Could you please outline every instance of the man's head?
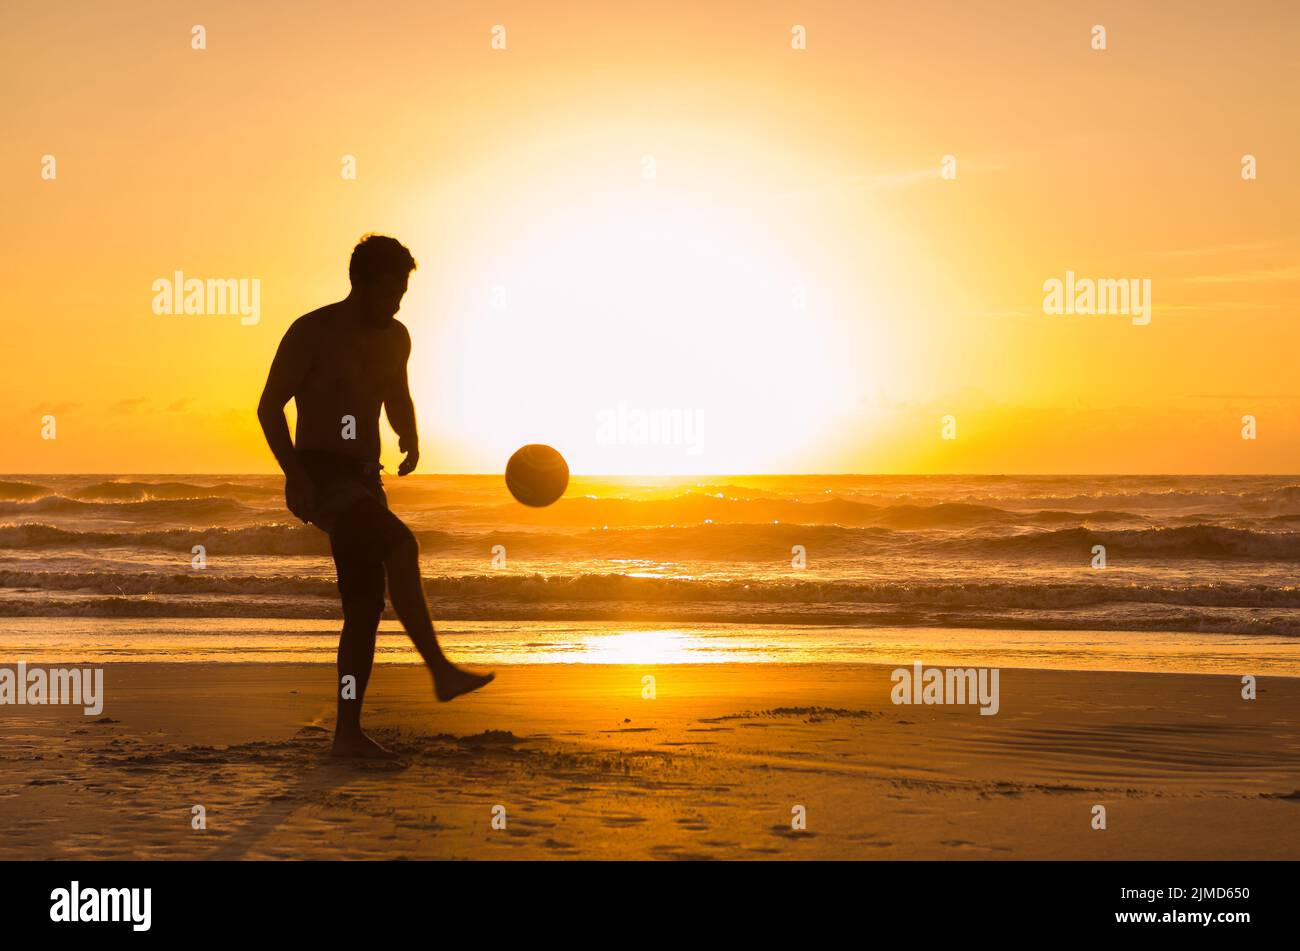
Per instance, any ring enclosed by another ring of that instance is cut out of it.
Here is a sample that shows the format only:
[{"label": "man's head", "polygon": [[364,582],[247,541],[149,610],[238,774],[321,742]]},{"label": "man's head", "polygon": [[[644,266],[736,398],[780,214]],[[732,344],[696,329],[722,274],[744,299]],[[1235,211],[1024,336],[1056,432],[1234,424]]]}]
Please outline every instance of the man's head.
[{"label": "man's head", "polygon": [[362,319],[367,323],[379,327],[386,326],[399,310],[401,300],[407,289],[409,274],[417,265],[409,250],[394,238],[375,234],[366,234],[352,251],[349,267],[353,298],[358,302]]}]

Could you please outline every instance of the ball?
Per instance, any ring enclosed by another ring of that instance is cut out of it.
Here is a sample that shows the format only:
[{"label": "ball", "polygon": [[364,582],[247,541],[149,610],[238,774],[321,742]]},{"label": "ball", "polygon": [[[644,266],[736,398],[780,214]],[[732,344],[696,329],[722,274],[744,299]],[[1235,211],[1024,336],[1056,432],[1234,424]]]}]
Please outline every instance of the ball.
[{"label": "ball", "polygon": [[510,492],[519,502],[532,507],[548,507],[562,496],[568,485],[569,471],[567,464],[559,452],[547,445],[530,444],[522,447],[511,456],[506,467],[505,480]]}]

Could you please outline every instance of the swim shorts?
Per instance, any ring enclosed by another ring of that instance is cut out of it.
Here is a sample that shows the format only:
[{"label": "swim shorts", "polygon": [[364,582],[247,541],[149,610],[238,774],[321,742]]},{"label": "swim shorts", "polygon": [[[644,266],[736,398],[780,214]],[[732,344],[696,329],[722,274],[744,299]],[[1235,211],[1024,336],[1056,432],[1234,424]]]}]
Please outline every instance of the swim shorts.
[{"label": "swim shorts", "polygon": [[378,615],[384,608],[385,573],[384,560],[394,547],[413,538],[408,528],[390,511],[380,477],[381,465],[341,454],[318,451],[299,451],[298,456],[315,490],[315,509],[311,522],[328,533],[345,617],[353,613]]}]

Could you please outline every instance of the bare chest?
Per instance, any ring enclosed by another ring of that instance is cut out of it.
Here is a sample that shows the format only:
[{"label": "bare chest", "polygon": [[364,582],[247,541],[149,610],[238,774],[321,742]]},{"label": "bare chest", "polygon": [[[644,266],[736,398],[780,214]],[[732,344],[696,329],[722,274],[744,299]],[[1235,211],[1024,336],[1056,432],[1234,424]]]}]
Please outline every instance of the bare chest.
[{"label": "bare chest", "polygon": [[399,371],[395,341],[387,334],[324,334],[319,342],[309,377],[312,388],[331,390],[338,393],[357,394],[380,398],[389,390]]}]

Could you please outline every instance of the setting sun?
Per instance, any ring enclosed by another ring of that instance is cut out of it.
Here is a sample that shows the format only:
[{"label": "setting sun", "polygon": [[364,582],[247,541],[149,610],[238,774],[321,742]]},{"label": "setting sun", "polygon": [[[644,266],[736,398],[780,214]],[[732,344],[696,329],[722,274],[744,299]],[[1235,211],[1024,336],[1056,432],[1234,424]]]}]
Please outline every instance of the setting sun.
[{"label": "setting sun", "polygon": [[438,407],[437,416],[461,420],[461,450],[474,458],[504,457],[521,443],[538,439],[561,447],[577,471],[620,473],[763,471],[805,456],[826,443],[847,411],[839,401],[863,373],[878,380],[872,355],[836,347],[845,294],[824,278],[817,241],[746,207],[740,194],[706,191],[686,170],[674,168],[657,177],[593,190],[579,175],[539,188],[553,204],[523,209],[526,226],[464,260],[460,278],[467,294],[453,305],[456,319],[440,324],[416,307],[406,319],[431,334],[418,351],[412,385],[418,404]]}]

